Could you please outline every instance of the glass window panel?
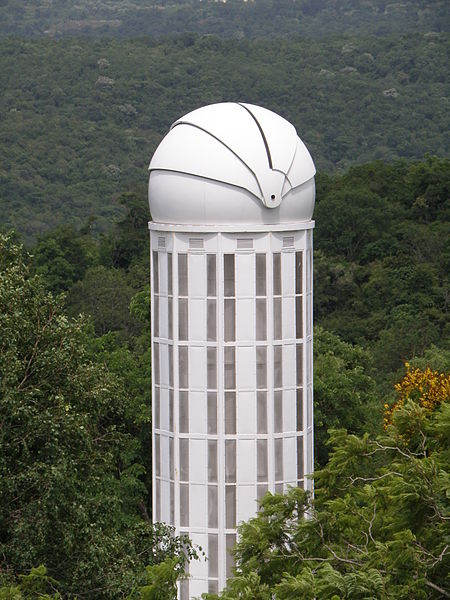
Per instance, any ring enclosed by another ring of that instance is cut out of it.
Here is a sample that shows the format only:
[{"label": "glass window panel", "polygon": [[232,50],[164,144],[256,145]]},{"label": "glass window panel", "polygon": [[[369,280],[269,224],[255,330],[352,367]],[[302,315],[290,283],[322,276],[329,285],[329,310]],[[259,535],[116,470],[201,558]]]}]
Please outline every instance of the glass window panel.
[{"label": "glass window panel", "polygon": [[189,412],[188,391],[179,391],[179,427],[180,433],[189,433]]},{"label": "glass window panel", "polygon": [[301,344],[297,344],[296,349],[296,379],[297,385],[301,386],[303,383],[303,345]]},{"label": "glass window panel", "polygon": [[188,267],[187,254],[178,254],[178,292],[179,296],[188,296]]},{"label": "glass window panel", "polygon": [[213,347],[207,347],[207,385],[208,389],[217,389],[217,348]]},{"label": "glass window panel", "polygon": [[274,440],[275,460],[275,481],[279,481],[283,479],[283,438],[277,438]]},{"label": "glass window panel", "polygon": [[274,298],[273,302],[274,316],[274,339],[278,340],[282,339],[282,298]]},{"label": "glass window panel", "polygon": [[158,296],[154,296],[153,301],[153,334],[155,337],[159,337],[159,298]]},{"label": "glass window panel", "polygon": [[262,485],[262,484],[258,485],[257,486],[257,499],[258,501],[262,499],[267,492],[268,490],[268,485],[266,484]]},{"label": "glass window panel", "polygon": [[153,347],[153,376],[155,384],[158,385],[160,384],[160,370],[159,349],[159,344],[154,342]]},{"label": "glass window panel", "polygon": [[189,481],[189,440],[187,439],[179,439],[180,461],[180,481]]},{"label": "glass window panel", "polygon": [[236,316],[235,299],[224,299],[224,338],[225,342],[235,341],[235,326]]},{"label": "glass window panel", "polygon": [[227,485],[225,488],[225,503],[226,521],[225,525],[227,529],[232,529],[236,527],[236,485]]},{"label": "glass window panel", "polygon": [[266,254],[256,254],[256,296],[266,296]]},{"label": "glass window panel", "polygon": [[216,256],[212,254],[208,254],[207,257],[207,296],[212,297],[216,297]]},{"label": "glass window panel", "polygon": [[208,485],[208,528],[218,528],[218,487],[214,485]]},{"label": "glass window panel", "polygon": [[235,360],[235,347],[225,347],[224,352],[224,369],[225,389],[235,389],[236,385]]},{"label": "glass window panel", "polygon": [[168,253],[167,257],[168,277],[168,294],[171,295],[173,294],[173,264],[172,253]]},{"label": "glass window panel", "polygon": [[182,345],[179,349],[179,388],[188,388],[188,348]]},{"label": "glass window panel", "polygon": [[274,346],[274,388],[282,388],[282,346]]},{"label": "glass window panel", "polygon": [[154,428],[156,429],[160,429],[160,388],[156,387],[155,386],[154,395],[154,400],[153,398],[154,405]]},{"label": "glass window panel", "polygon": [[179,330],[178,335],[180,340],[188,340],[188,299],[180,298],[178,302],[179,309],[178,320],[179,318],[178,328]]},{"label": "glass window panel", "polygon": [[189,527],[189,484],[180,484],[180,523],[181,527]]},{"label": "glass window panel", "polygon": [[267,393],[258,391],[257,394],[257,434],[263,434],[267,433]]},{"label": "glass window panel", "polygon": [[173,390],[169,390],[169,431],[173,432],[174,428],[174,394]]},{"label": "glass window panel", "polygon": [[283,391],[275,391],[274,394],[274,432],[279,433],[283,431]]},{"label": "glass window panel", "polygon": [[273,256],[273,295],[281,295],[281,254],[276,252]]},{"label": "glass window panel", "polygon": [[218,460],[217,449],[217,440],[208,440],[208,481],[216,483],[217,481],[217,472],[218,468],[217,464]]},{"label": "glass window panel", "polygon": [[266,299],[256,299],[256,341],[263,341],[267,339],[267,310]]},{"label": "glass window panel", "polygon": [[175,522],[175,498],[174,483],[171,483],[170,486],[170,525],[174,526]]},{"label": "glass window panel", "polygon": [[207,397],[207,422],[208,434],[217,434],[217,394],[215,393],[208,392]]},{"label": "glass window panel", "polygon": [[169,339],[173,339],[173,299],[169,297],[168,302],[168,335]]},{"label": "glass window panel", "polygon": [[208,534],[208,577],[218,577],[218,534]]},{"label": "glass window panel", "polygon": [[217,337],[217,317],[216,300],[209,300],[208,298],[207,303],[207,341],[216,341]]},{"label": "glass window panel", "polygon": [[155,485],[155,517],[157,522],[161,522],[161,487],[160,480],[156,478]]},{"label": "glass window panel", "polygon": [[224,254],[224,293],[225,297],[231,297],[235,296],[235,256],[232,254]]},{"label": "glass window panel", "polygon": [[303,300],[302,296],[296,296],[295,301],[296,307],[295,305],[296,321],[296,338],[299,339],[303,338]]},{"label": "glass window panel", "polygon": [[311,388],[308,387],[307,392],[307,400],[306,404],[307,414],[307,427],[310,427],[312,424],[312,392]]},{"label": "glass window panel", "polygon": [[263,389],[267,388],[267,347],[257,346],[256,349],[256,373],[257,389]]},{"label": "glass window panel", "polygon": [[174,377],[173,372],[174,368],[173,363],[173,346],[169,344],[168,348],[169,366],[169,386],[173,388],[174,381]]},{"label": "glass window panel", "polygon": [[225,434],[231,435],[236,433],[236,392],[225,392]]},{"label": "glass window panel", "polygon": [[231,483],[236,482],[236,440],[225,440],[225,479],[227,483]]},{"label": "glass window panel", "polygon": [[284,488],[283,483],[277,483],[279,484],[275,484],[275,493],[279,494],[283,494],[284,490]]},{"label": "glass window panel", "polygon": [[297,437],[297,478],[299,479],[303,478],[303,437]]},{"label": "glass window panel", "polygon": [[218,581],[211,580],[209,581],[208,582],[208,594],[213,594],[218,595],[219,591]]},{"label": "glass window panel", "polygon": [[170,479],[174,480],[174,440],[171,436],[169,439],[169,461],[170,475]]},{"label": "glass window panel", "polygon": [[303,267],[302,263],[303,259],[303,252],[296,252],[295,276],[295,294],[302,294],[302,273]]},{"label": "glass window panel", "polygon": [[155,437],[155,442],[154,446],[155,452],[155,474],[158,478],[161,474],[161,458],[160,453],[161,455],[160,448],[160,435],[157,434],[153,437]]},{"label": "glass window panel", "polygon": [[268,453],[267,440],[257,440],[257,482],[268,482]]},{"label": "glass window panel", "polygon": [[227,552],[226,565],[226,577],[228,578],[232,576],[232,572],[235,565],[235,561],[233,556],[232,551],[236,543],[236,534],[226,534],[226,548]]},{"label": "glass window panel", "polygon": [[297,431],[302,431],[303,429],[303,390],[301,389],[297,389],[296,392],[296,415]]},{"label": "glass window panel", "polygon": [[158,294],[159,292],[159,271],[158,256],[158,252],[154,251],[153,252],[153,290],[154,294]]}]

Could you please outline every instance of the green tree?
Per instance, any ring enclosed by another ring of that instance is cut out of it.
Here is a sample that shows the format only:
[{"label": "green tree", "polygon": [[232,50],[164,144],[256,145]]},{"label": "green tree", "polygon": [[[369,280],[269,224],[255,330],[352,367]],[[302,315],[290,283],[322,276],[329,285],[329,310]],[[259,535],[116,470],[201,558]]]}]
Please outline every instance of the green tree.
[{"label": "green tree", "polygon": [[69,598],[79,595],[95,599],[117,598],[145,581],[145,567],[175,557],[184,564],[192,554],[189,542],[175,537],[170,529],[163,525],[153,526],[142,517],[141,505],[146,494],[141,478],[144,470],[140,457],[140,442],[132,433],[139,416],[122,379],[107,368],[104,362],[93,354],[92,331],[81,318],[71,322],[63,312],[63,297],[55,298],[47,292],[41,277],[32,274],[21,248],[8,236],[1,235],[0,243],[0,582],[9,587],[17,585],[15,576],[41,564],[45,565],[51,577],[59,582],[61,593]]},{"label": "green tree", "polygon": [[[392,421],[385,432],[374,438],[366,434],[359,437],[342,430],[331,430],[330,435],[331,456],[327,465],[315,473],[315,498],[311,498],[301,489],[293,488],[285,495],[267,494],[262,500],[257,516],[239,527],[239,540],[235,549],[236,569],[220,599],[228,600],[257,598],[263,600],[366,600],[370,598],[381,600],[436,600],[450,597],[448,582],[450,559],[448,519],[450,515],[450,480],[448,471],[450,447],[450,398],[447,386],[446,396],[431,412],[411,397],[395,410]],[[217,596],[204,595],[211,600]]]}]

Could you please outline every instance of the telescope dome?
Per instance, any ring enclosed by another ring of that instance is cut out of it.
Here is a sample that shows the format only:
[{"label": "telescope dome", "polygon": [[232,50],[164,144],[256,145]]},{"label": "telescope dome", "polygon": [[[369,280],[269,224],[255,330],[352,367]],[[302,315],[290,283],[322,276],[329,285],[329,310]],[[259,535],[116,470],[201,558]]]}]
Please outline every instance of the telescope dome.
[{"label": "telescope dome", "polygon": [[311,156],[292,125],[282,117],[264,108],[245,103],[219,103],[200,108],[189,113],[175,122],[156,150],[149,166],[149,202],[153,221],[171,224],[216,225],[257,225],[301,222],[311,220],[314,206],[315,192],[314,176],[315,168]]}]

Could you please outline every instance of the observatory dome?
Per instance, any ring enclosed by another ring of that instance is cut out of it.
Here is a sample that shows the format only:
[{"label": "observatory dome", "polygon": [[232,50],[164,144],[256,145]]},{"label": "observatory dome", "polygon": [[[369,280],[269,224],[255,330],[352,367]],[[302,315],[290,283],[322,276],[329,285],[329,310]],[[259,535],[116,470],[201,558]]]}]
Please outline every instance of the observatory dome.
[{"label": "observatory dome", "polygon": [[189,113],[175,122],[156,150],[149,166],[149,200],[153,221],[170,224],[213,225],[255,225],[303,222],[311,220],[314,206],[315,192],[315,166],[307,149],[290,123],[276,114],[264,108],[245,103],[220,103],[203,107]]}]

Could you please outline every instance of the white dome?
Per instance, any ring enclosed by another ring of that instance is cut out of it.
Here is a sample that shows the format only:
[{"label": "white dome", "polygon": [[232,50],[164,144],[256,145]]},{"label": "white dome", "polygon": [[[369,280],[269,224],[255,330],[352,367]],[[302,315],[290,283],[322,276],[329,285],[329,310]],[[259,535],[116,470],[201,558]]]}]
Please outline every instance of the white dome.
[{"label": "white dome", "polygon": [[232,224],[273,224],[311,220],[314,206],[315,192],[314,178],[315,168],[311,156],[291,124],[273,112],[254,105],[238,103],[222,103],[211,105],[195,110],[175,122],[156,150],[150,163],[149,200],[153,220],[160,223],[207,225]]}]

